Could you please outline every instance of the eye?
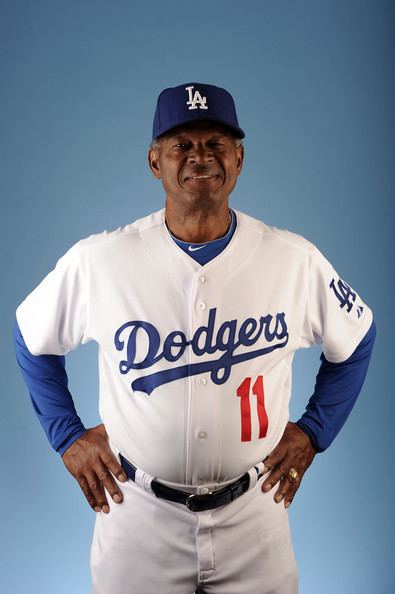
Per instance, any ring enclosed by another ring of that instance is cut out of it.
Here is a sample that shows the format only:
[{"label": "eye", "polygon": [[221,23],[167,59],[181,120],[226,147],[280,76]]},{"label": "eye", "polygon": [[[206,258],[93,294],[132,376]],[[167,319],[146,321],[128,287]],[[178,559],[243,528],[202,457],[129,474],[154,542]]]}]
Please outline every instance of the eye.
[{"label": "eye", "polygon": [[213,141],[209,143],[208,142],[208,146],[213,149],[218,150],[224,150],[226,149],[226,145],[223,142],[219,141]]},{"label": "eye", "polygon": [[190,147],[189,143],[183,142],[182,142],[174,145],[174,148],[187,149]]}]

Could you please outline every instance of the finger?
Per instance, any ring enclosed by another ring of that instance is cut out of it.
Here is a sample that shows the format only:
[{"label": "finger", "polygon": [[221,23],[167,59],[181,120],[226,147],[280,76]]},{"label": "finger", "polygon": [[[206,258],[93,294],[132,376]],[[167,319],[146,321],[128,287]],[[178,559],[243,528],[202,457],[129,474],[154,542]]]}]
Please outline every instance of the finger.
[{"label": "finger", "polygon": [[272,470],[281,463],[281,461],[285,458],[286,454],[286,450],[284,446],[278,445],[264,460],[264,465],[267,470]]},{"label": "finger", "polygon": [[79,485],[87,501],[90,506],[95,512],[99,512],[101,511],[101,507],[97,504],[96,498],[90,489],[87,480],[84,478],[86,477],[82,477],[77,479]]},{"label": "finger", "polygon": [[110,510],[107,499],[104,489],[103,485],[96,473],[92,471],[88,471],[85,476],[90,491],[94,498],[95,502],[95,512],[97,506],[99,510],[105,513],[109,513]]},{"label": "finger", "polygon": [[293,499],[293,496],[286,496],[288,497],[284,498],[284,506],[287,510],[289,508],[292,503]]},{"label": "finger", "polygon": [[284,474],[284,469],[283,471],[282,467],[278,467],[273,470],[272,471],[265,480],[262,485],[262,491],[267,492],[273,488],[282,478]]},{"label": "finger", "polygon": [[123,499],[122,493],[112,475],[109,471],[104,465],[100,463],[95,467],[95,471],[97,476],[101,483],[106,489],[116,503],[121,503]]},{"label": "finger", "polygon": [[288,485],[285,477],[282,477],[281,481],[279,482],[279,486],[274,496],[274,499],[276,503],[280,503],[282,501],[288,490]]},{"label": "finger", "polygon": [[265,480],[262,485],[262,491],[267,492],[275,486],[282,477],[284,473],[284,468],[283,466],[284,458],[286,458],[286,449],[279,444],[264,460],[265,469],[271,471]]},{"label": "finger", "polygon": [[284,507],[287,508],[290,506],[299,488],[300,484],[300,483],[295,486],[289,488],[282,496],[279,502],[282,501],[284,502]]},{"label": "finger", "polygon": [[100,457],[103,463],[120,482],[127,482],[128,478],[125,472],[122,467],[119,463],[109,447],[100,453]]},{"label": "finger", "polygon": [[[294,480],[290,474],[290,470],[300,469],[298,472],[298,477],[295,482],[299,482],[306,468],[306,461],[303,453],[290,451],[289,452],[285,452],[282,458],[278,460],[279,456],[276,452],[274,459],[278,461],[277,466],[272,466],[273,470],[266,480],[264,484],[270,482],[274,484],[272,480],[279,480],[280,476],[285,475],[290,482]],[[269,463],[273,465],[273,459]],[[266,467],[266,460],[265,465]]]},{"label": "finger", "polygon": [[274,498],[277,503],[284,501],[284,505],[287,509],[291,504],[295,495],[299,488],[301,484],[302,479],[305,473],[306,469],[302,469],[304,470],[296,471],[298,475],[297,478],[291,478],[288,473],[285,473],[282,481],[279,488],[276,493]]},{"label": "finger", "polygon": [[274,497],[274,501],[275,500],[277,504],[284,500],[285,504],[287,500],[292,500],[298,488],[300,483],[292,482],[288,479],[288,477],[284,475],[282,479]]}]

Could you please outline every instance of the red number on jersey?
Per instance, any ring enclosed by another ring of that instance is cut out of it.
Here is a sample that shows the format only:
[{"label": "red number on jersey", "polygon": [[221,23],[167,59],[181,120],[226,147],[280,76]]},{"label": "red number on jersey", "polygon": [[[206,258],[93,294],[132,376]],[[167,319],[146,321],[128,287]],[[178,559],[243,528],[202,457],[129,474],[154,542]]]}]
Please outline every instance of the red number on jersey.
[{"label": "red number on jersey", "polygon": [[[240,397],[241,423],[241,441],[251,441],[251,433],[252,429],[251,422],[251,416],[250,395],[251,379],[250,377],[246,377],[237,389],[237,396]],[[259,439],[266,437],[268,428],[268,418],[265,407],[264,396],[263,376],[259,374],[252,388],[252,392],[257,398],[257,413],[259,424]]]},{"label": "red number on jersey", "polygon": [[250,398],[250,390],[251,378],[247,376],[240,385],[237,390],[237,396],[240,397],[241,423],[241,441],[251,441],[251,421]]}]

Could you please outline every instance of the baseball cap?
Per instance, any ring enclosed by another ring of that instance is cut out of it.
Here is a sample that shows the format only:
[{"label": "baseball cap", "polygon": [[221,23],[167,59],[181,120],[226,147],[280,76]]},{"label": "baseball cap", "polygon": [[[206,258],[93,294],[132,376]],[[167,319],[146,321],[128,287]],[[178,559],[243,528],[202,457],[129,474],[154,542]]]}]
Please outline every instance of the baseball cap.
[{"label": "baseball cap", "polygon": [[239,126],[234,101],[230,93],[224,89],[213,85],[193,82],[165,89],[160,93],[157,102],[153,124],[153,139],[157,138],[175,127],[201,120],[211,120],[227,126],[238,138],[244,138],[245,133]]}]

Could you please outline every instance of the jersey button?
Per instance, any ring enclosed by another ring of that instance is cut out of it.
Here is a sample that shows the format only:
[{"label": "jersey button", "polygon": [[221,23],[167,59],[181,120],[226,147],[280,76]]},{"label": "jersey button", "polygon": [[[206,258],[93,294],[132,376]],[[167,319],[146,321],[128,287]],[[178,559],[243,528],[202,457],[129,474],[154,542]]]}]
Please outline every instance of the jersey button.
[{"label": "jersey button", "polygon": [[203,378],[200,378],[200,384],[205,385],[207,384],[207,379],[205,377],[201,377]]},{"label": "jersey button", "polygon": [[207,304],[203,301],[202,300],[199,304],[199,306],[201,310],[205,310],[207,306]]},{"label": "jersey button", "polygon": [[204,431],[199,431],[198,436],[201,439],[205,439],[207,437],[207,433]]},{"label": "jersey button", "polygon": [[204,276],[200,276],[200,281],[203,285],[206,281],[206,277]]}]

